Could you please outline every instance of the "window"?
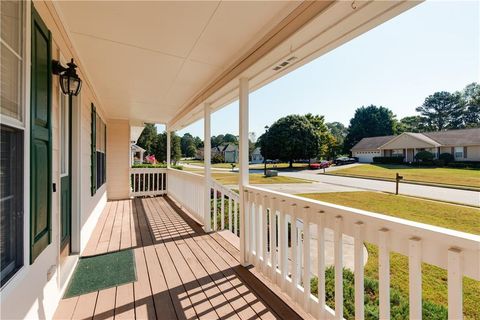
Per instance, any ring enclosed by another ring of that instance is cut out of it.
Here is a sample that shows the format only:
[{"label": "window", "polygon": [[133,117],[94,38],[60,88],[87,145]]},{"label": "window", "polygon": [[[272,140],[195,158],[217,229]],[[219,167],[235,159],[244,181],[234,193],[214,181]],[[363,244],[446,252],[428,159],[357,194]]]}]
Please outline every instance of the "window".
[{"label": "window", "polygon": [[23,252],[24,248],[23,233],[23,222],[24,218],[23,205],[24,193],[23,174],[24,126],[23,122],[24,108],[24,95],[25,45],[24,41],[25,19],[25,1],[0,1],[0,15],[1,27],[0,44],[1,48],[0,61],[1,68],[0,75],[0,111],[2,123],[0,127],[0,239],[0,269],[1,287],[7,282],[23,264]]},{"label": "window", "polygon": [[457,158],[463,158],[464,156],[464,148],[462,147],[455,147],[454,152],[454,157]]},{"label": "window", "polygon": [[100,116],[96,112],[96,108],[92,103],[92,112],[91,117],[92,121],[91,125],[92,131],[91,137],[92,141],[91,150],[91,160],[92,164],[91,169],[91,187],[92,195],[94,195],[99,188],[106,182],[106,126]]},{"label": "window", "polygon": [[392,151],[392,156],[395,157],[402,157],[404,156],[403,151],[405,150],[401,149],[395,149],[393,150]]},{"label": "window", "polygon": [[0,107],[2,116],[7,116],[20,122],[23,122],[23,75],[24,53],[24,34],[23,30],[24,26],[24,1],[0,1],[1,19],[1,105]]}]

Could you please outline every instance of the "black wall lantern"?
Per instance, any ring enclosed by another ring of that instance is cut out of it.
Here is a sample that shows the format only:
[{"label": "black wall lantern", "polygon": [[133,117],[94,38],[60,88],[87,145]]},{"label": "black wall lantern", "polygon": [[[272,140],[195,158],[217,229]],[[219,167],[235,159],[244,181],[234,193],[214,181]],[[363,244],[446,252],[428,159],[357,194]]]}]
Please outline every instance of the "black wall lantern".
[{"label": "black wall lantern", "polygon": [[78,95],[81,89],[82,81],[77,74],[76,71],[77,66],[75,64],[73,59],[71,59],[71,62],[67,63],[67,67],[62,66],[59,61],[55,60],[52,61],[52,71],[54,75],[59,75],[60,79],[59,80],[62,91],[65,95],[76,96]]}]

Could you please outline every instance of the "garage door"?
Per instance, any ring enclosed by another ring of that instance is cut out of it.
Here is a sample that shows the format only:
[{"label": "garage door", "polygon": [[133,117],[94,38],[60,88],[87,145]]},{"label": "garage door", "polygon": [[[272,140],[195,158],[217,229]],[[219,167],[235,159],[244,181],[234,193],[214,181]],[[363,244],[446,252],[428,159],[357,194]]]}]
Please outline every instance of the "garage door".
[{"label": "garage door", "polygon": [[353,156],[358,157],[359,161],[360,162],[369,163],[373,162],[373,157],[377,157],[380,156],[380,152],[372,151],[363,151],[359,152],[355,152]]}]

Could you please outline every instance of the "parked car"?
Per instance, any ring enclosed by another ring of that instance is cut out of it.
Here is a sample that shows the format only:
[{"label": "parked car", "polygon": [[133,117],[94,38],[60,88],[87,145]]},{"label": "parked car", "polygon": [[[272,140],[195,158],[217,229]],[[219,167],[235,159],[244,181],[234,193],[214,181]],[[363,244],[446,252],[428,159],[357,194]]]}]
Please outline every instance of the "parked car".
[{"label": "parked car", "polygon": [[324,161],[322,161],[318,163],[311,163],[309,167],[309,168],[313,170],[318,169],[328,168],[331,164],[330,161],[322,160]]},{"label": "parked car", "polygon": [[349,164],[354,163],[358,161],[354,158],[348,157],[340,157],[336,159],[335,160],[334,164],[338,166],[341,165]]}]

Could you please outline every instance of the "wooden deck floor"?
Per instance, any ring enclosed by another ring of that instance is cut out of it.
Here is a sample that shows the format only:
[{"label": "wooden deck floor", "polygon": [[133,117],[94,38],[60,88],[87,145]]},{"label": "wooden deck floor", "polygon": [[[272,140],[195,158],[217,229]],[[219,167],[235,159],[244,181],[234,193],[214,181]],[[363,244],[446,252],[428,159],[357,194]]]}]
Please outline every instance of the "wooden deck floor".
[{"label": "wooden deck floor", "polygon": [[134,249],[137,274],[137,281],[135,282],[71,298],[61,300],[55,315],[56,319],[207,319],[271,319],[275,318],[298,319],[303,318],[286,304],[250,271],[240,266],[238,260],[238,250],[216,233],[207,234],[167,197],[156,197],[121,201],[109,202],[101,216],[83,255],[92,255],[129,248]]}]

